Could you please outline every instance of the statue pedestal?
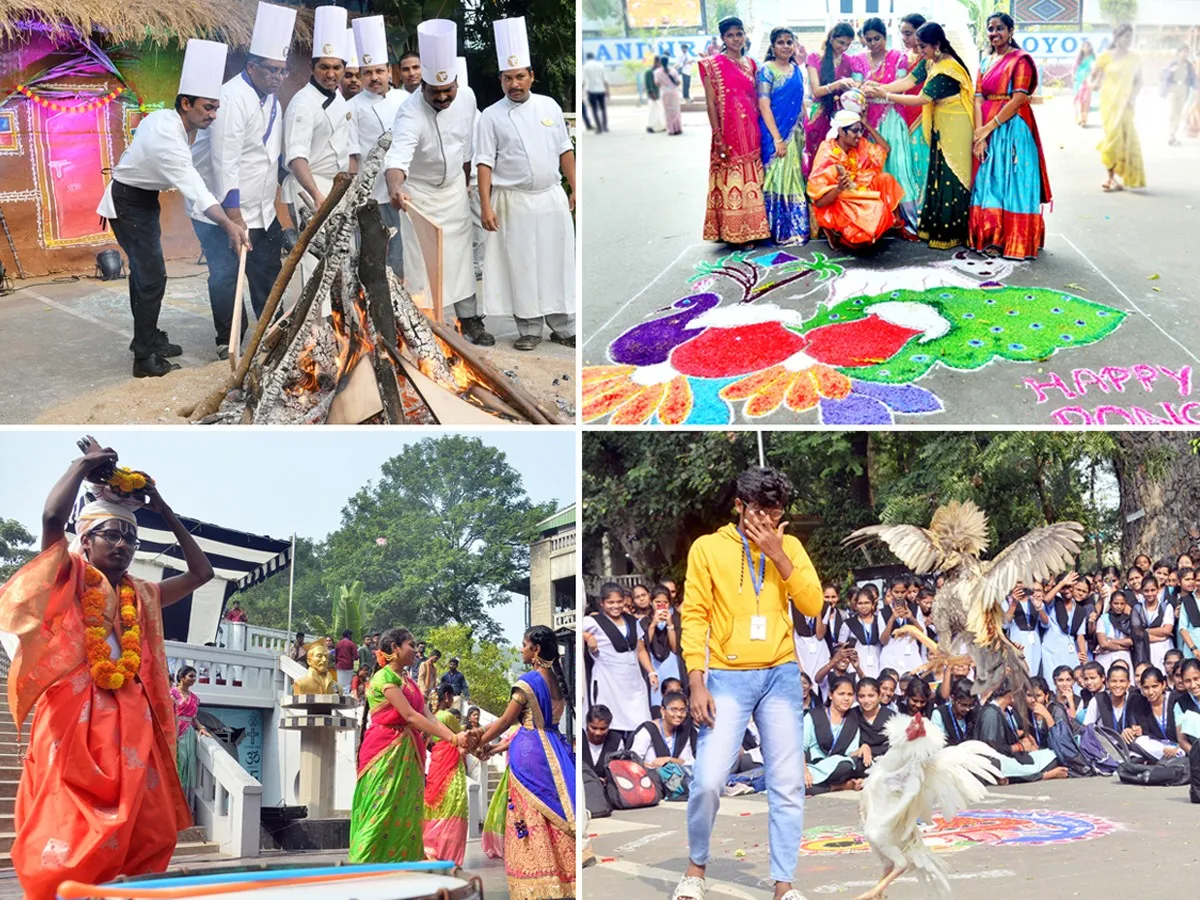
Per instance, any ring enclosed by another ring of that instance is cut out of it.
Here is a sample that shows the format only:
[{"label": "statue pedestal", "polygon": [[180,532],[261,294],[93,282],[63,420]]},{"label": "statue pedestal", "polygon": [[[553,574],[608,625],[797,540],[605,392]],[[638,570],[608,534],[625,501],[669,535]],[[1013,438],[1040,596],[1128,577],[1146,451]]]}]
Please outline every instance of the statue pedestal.
[{"label": "statue pedestal", "polygon": [[334,792],[336,761],[336,737],[338,732],[356,728],[355,720],[340,714],[340,710],[356,708],[353,700],[336,694],[315,694],[284,697],[280,702],[285,714],[281,719],[279,728],[300,731],[300,777],[298,803],[307,806],[309,819],[323,819],[332,817],[335,809]]}]

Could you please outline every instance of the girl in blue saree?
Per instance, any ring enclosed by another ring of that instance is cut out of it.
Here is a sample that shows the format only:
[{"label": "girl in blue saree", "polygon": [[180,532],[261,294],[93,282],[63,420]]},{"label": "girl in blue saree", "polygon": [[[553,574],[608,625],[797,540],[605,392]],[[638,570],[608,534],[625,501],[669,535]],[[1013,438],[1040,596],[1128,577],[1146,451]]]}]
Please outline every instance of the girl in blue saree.
[{"label": "girl in blue saree", "polygon": [[504,842],[504,853],[509,895],[512,900],[552,900],[575,897],[576,832],[575,815],[575,759],[557,724],[572,700],[558,655],[557,636],[546,626],[536,626],[526,631],[521,649],[522,661],[534,667],[513,686],[511,698],[503,715],[490,725],[480,739],[481,747],[488,744],[515,723],[521,725],[508,747],[509,761],[508,798]]},{"label": "girl in blue saree", "polygon": [[810,230],[803,165],[805,129],[805,74],[796,61],[804,58],[803,48],[799,47],[792,32],[785,28],[776,28],[771,33],[767,62],[759,71],[756,82],[760,113],[761,149],[765,173],[763,192],[773,242],[778,246],[803,245],[809,240]]}]

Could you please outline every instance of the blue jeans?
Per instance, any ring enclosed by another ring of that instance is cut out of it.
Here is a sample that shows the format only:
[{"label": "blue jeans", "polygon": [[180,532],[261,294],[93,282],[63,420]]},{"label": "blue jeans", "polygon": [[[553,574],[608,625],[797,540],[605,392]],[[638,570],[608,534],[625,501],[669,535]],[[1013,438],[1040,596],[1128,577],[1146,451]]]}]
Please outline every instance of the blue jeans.
[{"label": "blue jeans", "polygon": [[777,882],[792,883],[799,852],[803,826],[804,787],[802,693],[799,668],[794,662],[767,669],[742,671],[709,670],[706,684],[717,706],[714,726],[699,730],[693,778],[687,812],[689,855],[692,862],[705,867],[710,860],[710,841],[723,787],[738,755],[749,720],[753,714],[761,741],[768,797],[768,825],[771,878]]},{"label": "blue jeans", "polygon": [[[192,219],[192,223],[203,250],[209,268],[208,289],[217,346],[227,346],[231,335],[239,262],[238,254],[230,249],[226,233],[220,226]],[[282,230],[278,219],[273,219],[268,229],[251,229],[249,235],[253,249],[247,254],[246,273],[249,304],[244,304],[240,333],[244,337],[248,319],[244,306],[252,306],[256,317],[261,315],[271,291],[282,267]]]}]

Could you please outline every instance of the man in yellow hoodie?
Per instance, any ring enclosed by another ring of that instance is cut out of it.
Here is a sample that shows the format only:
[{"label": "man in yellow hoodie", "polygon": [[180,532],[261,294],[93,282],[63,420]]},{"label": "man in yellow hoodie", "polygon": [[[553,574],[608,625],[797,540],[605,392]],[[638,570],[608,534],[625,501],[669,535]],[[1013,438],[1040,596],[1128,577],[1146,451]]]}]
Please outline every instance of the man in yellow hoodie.
[{"label": "man in yellow hoodie", "polygon": [[803,696],[792,634],[792,605],[805,616],[820,615],[823,598],[821,583],[798,538],[786,534],[783,516],[793,490],[785,474],[769,468],[751,467],[737,479],[735,507],[739,520],[697,540],[690,549],[681,618],[683,656],[689,676],[692,718],[700,728],[688,808],[689,867],[673,895],[673,900],[704,900],[704,875],[722,788],[736,760],[751,714],[759,731],[767,784],[770,864],[775,900],[803,900],[792,884],[803,827],[804,772]]}]

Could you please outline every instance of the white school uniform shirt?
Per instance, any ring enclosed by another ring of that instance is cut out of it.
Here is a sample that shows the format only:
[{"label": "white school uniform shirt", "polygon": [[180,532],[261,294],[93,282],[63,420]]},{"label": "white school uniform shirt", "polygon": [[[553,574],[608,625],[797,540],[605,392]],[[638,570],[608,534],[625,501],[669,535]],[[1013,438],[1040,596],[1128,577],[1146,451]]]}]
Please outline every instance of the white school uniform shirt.
[{"label": "white school uniform shirt", "polygon": [[[278,185],[278,164],[283,142],[284,127],[282,109],[274,93],[260,97],[244,72],[227,81],[222,89],[218,117],[207,130],[200,132],[192,146],[192,158],[206,185],[226,208],[238,207],[248,228],[268,228],[276,218],[275,201]],[[192,206],[190,213],[192,219],[209,222],[200,206]]]},{"label": "white school uniform shirt", "polygon": [[[174,108],[151,112],[138,124],[134,138],[112,171],[112,179],[127,186],[152,191],[179,190],[186,202],[204,211],[219,203],[194,166],[184,123]],[[98,215],[108,219],[117,219],[112,197],[112,185],[110,180],[97,210]]]},{"label": "white school uniform shirt", "polygon": [[[1163,618],[1161,623],[1154,627],[1173,626],[1175,622],[1175,614],[1172,605],[1164,600],[1160,591],[1154,613],[1150,611],[1144,599],[1140,602],[1148,624],[1157,619],[1160,610],[1163,611]],[[1165,641],[1149,641],[1149,647],[1152,664],[1161,671],[1165,670],[1165,656],[1174,645],[1169,636]]]},{"label": "white school uniform shirt", "polygon": [[474,127],[477,105],[474,92],[468,87],[460,87],[455,99],[446,110],[436,111],[422,96],[400,106],[392,124],[393,142],[386,156],[385,169],[403,169],[407,180],[427,189],[446,187],[452,180],[464,180],[463,165],[471,162],[474,138]]},{"label": "white school uniform shirt", "polygon": [[[349,153],[358,156],[360,166],[385,131],[390,130],[399,108],[413,96],[401,88],[393,88],[382,96],[364,90],[349,101],[348,106],[352,119]],[[386,169],[381,169],[372,198],[382,203],[389,199],[384,174]]]},{"label": "white school uniform shirt", "polygon": [[[351,116],[347,102],[337,90],[329,97],[311,81],[292,97],[285,114],[284,161],[286,166],[299,157],[306,160],[318,185],[329,184],[338,173],[348,170]],[[301,189],[294,175],[289,175],[284,184],[284,200],[295,204]]]},{"label": "white school uniform shirt", "polygon": [[492,188],[540,192],[561,184],[560,159],[562,153],[573,150],[561,109],[554,100],[543,95],[531,93],[524,103],[515,103],[506,97],[493,104],[483,111],[480,121],[474,159],[475,165],[488,165],[492,170]]},{"label": "white school uniform shirt", "polygon": [[[631,748],[631,752],[645,763],[649,763],[658,757],[651,738],[645,729],[638,731]],[[691,741],[686,741],[681,749],[677,757],[684,765],[693,765],[695,760],[691,747]],[[659,729],[669,752],[673,746],[673,736],[668,739],[656,722],[651,721],[648,726]]]},{"label": "white school uniform shirt", "polygon": [[[649,698],[636,649],[623,653],[616,652],[608,636],[593,617],[585,617],[582,632],[596,636],[597,650],[593,655],[592,681],[589,687],[589,705],[603,704],[609,708],[613,717],[611,728],[621,731],[631,732],[650,718]],[[635,629],[635,643],[638,637]]]},{"label": "white school uniform shirt", "polygon": [[[1103,651],[1098,646],[1095,656],[1097,662],[1104,666],[1106,673],[1115,661],[1122,660],[1128,664],[1132,674],[1132,660],[1130,650],[1126,649],[1115,651]],[[1111,613],[1106,613],[1097,619],[1097,633],[1102,633],[1109,638],[1129,638],[1133,636],[1117,628],[1112,624]]]}]

